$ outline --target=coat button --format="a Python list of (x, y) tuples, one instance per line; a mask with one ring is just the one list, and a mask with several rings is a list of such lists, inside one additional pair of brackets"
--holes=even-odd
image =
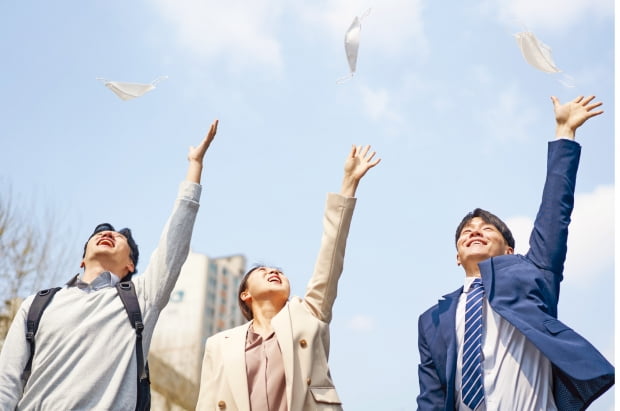
[(307, 347), (307, 343), (305, 339), (301, 339), (299, 342), (299, 343), (301, 347), (301, 348), (305, 348)]
[(307, 382), (306, 380), (308, 386), (311, 385), (311, 378), (307, 378)]
[(218, 404), (217, 403), (219, 409), (225, 409), (226, 407), (226, 402), (222, 400), (223, 401), (219, 401)]

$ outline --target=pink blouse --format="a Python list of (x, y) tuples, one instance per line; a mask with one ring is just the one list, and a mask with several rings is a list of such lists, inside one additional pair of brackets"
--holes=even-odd
[(247, 332), (245, 350), (245, 359), (251, 411), (287, 411), (286, 384), (281, 350), (274, 332), (264, 339), (250, 327)]

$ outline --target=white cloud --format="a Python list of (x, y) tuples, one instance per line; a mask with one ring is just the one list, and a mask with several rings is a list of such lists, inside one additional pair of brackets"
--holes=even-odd
[(585, 279), (605, 269), (612, 269), (614, 264), (614, 186), (600, 186), (593, 193), (577, 195), (570, 230), (568, 245), (568, 254), (565, 271), (568, 276), (579, 276)]
[[(252, 65), (258, 65), (280, 70), (283, 65), (284, 59), (279, 30), (292, 25), (305, 30), (310, 36), (327, 35), (328, 41), (343, 44), (345, 33), (355, 16), (360, 16), (370, 7), (353, 0), (308, 1), (290, 2), (283, 0), (255, 0), (250, 2), (239, 0), (220, 1), (208, 0), (157, 0), (153, 3), (156, 12), (172, 26), (178, 42), (195, 57), (205, 60), (216, 57), (223, 57), (239, 70)], [(369, 16), (362, 21), (360, 48), (367, 53), (378, 50), (383, 54), (395, 54), (406, 50), (413, 51), (420, 56), (427, 55), (428, 49), (421, 14), (423, 0), (384, 0), (378, 7), (373, 8)]]
[(515, 141), (522, 141), (532, 134), (529, 131), (531, 126), (536, 123), (539, 116), (537, 111), (522, 97), (517, 86), (513, 85), (503, 90), (497, 92), (497, 100), (491, 102), (491, 106), (477, 113), (477, 120), (482, 126), (488, 135), (504, 140)]
[[(569, 228), (568, 251), (564, 274), (572, 279), (580, 279), (585, 281), (606, 271), (613, 269), (614, 263), (614, 186), (598, 186), (592, 193), (577, 194), (575, 198), (575, 207)], [(518, 253), (525, 253), (528, 248), (529, 237), (534, 221), (528, 217), (513, 217), (506, 221), (515, 238)]]
[(281, 47), (276, 35), (277, 22), (282, 13), (283, 0), (254, 0), (250, 2), (239, 0), (218, 1), (210, 0), (189, 0), (185, 1), (165, 0), (157, 0), (153, 3), (158, 13), (174, 27), (180, 44), (196, 57), (204, 59), (223, 56), (235, 67), (257, 64), (278, 68), (282, 65)]
[(368, 316), (362, 315), (356, 315), (348, 322), (348, 327), (356, 331), (366, 332), (374, 330), (375, 325), (374, 318)]
[(521, 254), (525, 254), (528, 250), (529, 246), (529, 238), (531, 231), (533, 227), (533, 220), (529, 217), (517, 216), (519, 217), (512, 217), (506, 220), (506, 223), (510, 229), (512, 233), (515, 240), (515, 253)]
[(381, 89), (373, 90), (365, 86), (361, 86), (360, 91), (362, 96), (362, 100), (365, 110), (374, 121), (382, 120), (395, 121), (399, 121), (400, 117), (390, 106), (390, 96), (386, 89)]
[(573, 0), (569, 1), (559, 0), (492, 0), (484, 3), (486, 6), (495, 7), (500, 20), (512, 27), (519, 27), (531, 30), (542, 29), (561, 32), (568, 30), (572, 25), (588, 16), (595, 16), (614, 17), (614, 0)]

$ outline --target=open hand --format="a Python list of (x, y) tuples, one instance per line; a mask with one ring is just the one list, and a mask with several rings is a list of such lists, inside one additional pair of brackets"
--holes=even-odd
[(602, 102), (597, 102), (591, 103), (595, 96), (584, 97), (580, 96), (569, 102), (564, 104), (560, 103), (557, 97), (553, 96), (551, 98), (553, 103), (557, 126), (556, 133), (556, 137), (566, 137), (574, 139), (575, 130), (592, 117), (602, 114), (603, 110), (594, 110), (602, 105)]
[(190, 162), (194, 161), (202, 164), (203, 159), (206, 152), (214, 138), (216, 134), (219, 121), (216, 119), (212, 124), (208, 133), (205, 137), (197, 147), (190, 146), (188, 155), (188, 159)]
[(376, 153), (375, 151), (370, 152), (370, 145), (365, 146), (365, 147), (353, 145), (350, 153), (345, 161), (344, 170), (344, 177), (341, 192), (342, 195), (353, 197), (360, 181), (367, 171), (377, 165), (382, 159), (373, 159)]

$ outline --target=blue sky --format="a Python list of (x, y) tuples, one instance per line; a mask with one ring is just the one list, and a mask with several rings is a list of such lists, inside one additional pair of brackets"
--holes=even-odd
[[(417, 394), (417, 316), (462, 282), (463, 271), (456, 266), (452, 232), (464, 214), (477, 206), (491, 210), (509, 223), (517, 238), (517, 251), (525, 252), (529, 228), (536, 213), (544, 179), (547, 141), (554, 137), (554, 117), (549, 96), (556, 95), (562, 101), (595, 93), (606, 113), (588, 122), (576, 134), (583, 146), (559, 318), (584, 335), (613, 362), (614, 350), (614, 43), (614, 3), (610, 0), (512, 0), (442, 4), (426, 0), (385, 0), (375, 3), (347, 0), (315, 1), (143, 1), (39, 2), (27, 1), (5, 3), (0, 18), (0, 52), (3, 56), (0, 83), (1, 190), (56, 210), (74, 233), (65, 240), (74, 251), (75, 265), (66, 268), (67, 277), (78, 271), (82, 244), (98, 222), (132, 227), (143, 255), (140, 267), (144, 268), (169, 212), (180, 180), (185, 176), (187, 146), (198, 143), (215, 117), (221, 119), (218, 135), (206, 157), (202, 203), (192, 242), (193, 250), (215, 257), (243, 253), (249, 261), (278, 265), (290, 276), (295, 294), (303, 294), (319, 245), (325, 192), (339, 190), (344, 159), (352, 144), (371, 144), (383, 161), (362, 180), (332, 325), (331, 368), (336, 385), (347, 410), (411, 410)], [(527, 29), (552, 48), (554, 61), (563, 73), (546, 74), (525, 63), (513, 34)], [(348, 72), (342, 39), (353, 18), (371, 7), (371, 13), (363, 20), (356, 76), (341, 85), (335, 82)], [(147, 83), (162, 75), (169, 76), (150, 93), (130, 101), (122, 101), (95, 79)], [(596, 410), (613, 409), (613, 390), (590, 408)], [(570, 75), (575, 87), (568, 88), (559, 81)]]

